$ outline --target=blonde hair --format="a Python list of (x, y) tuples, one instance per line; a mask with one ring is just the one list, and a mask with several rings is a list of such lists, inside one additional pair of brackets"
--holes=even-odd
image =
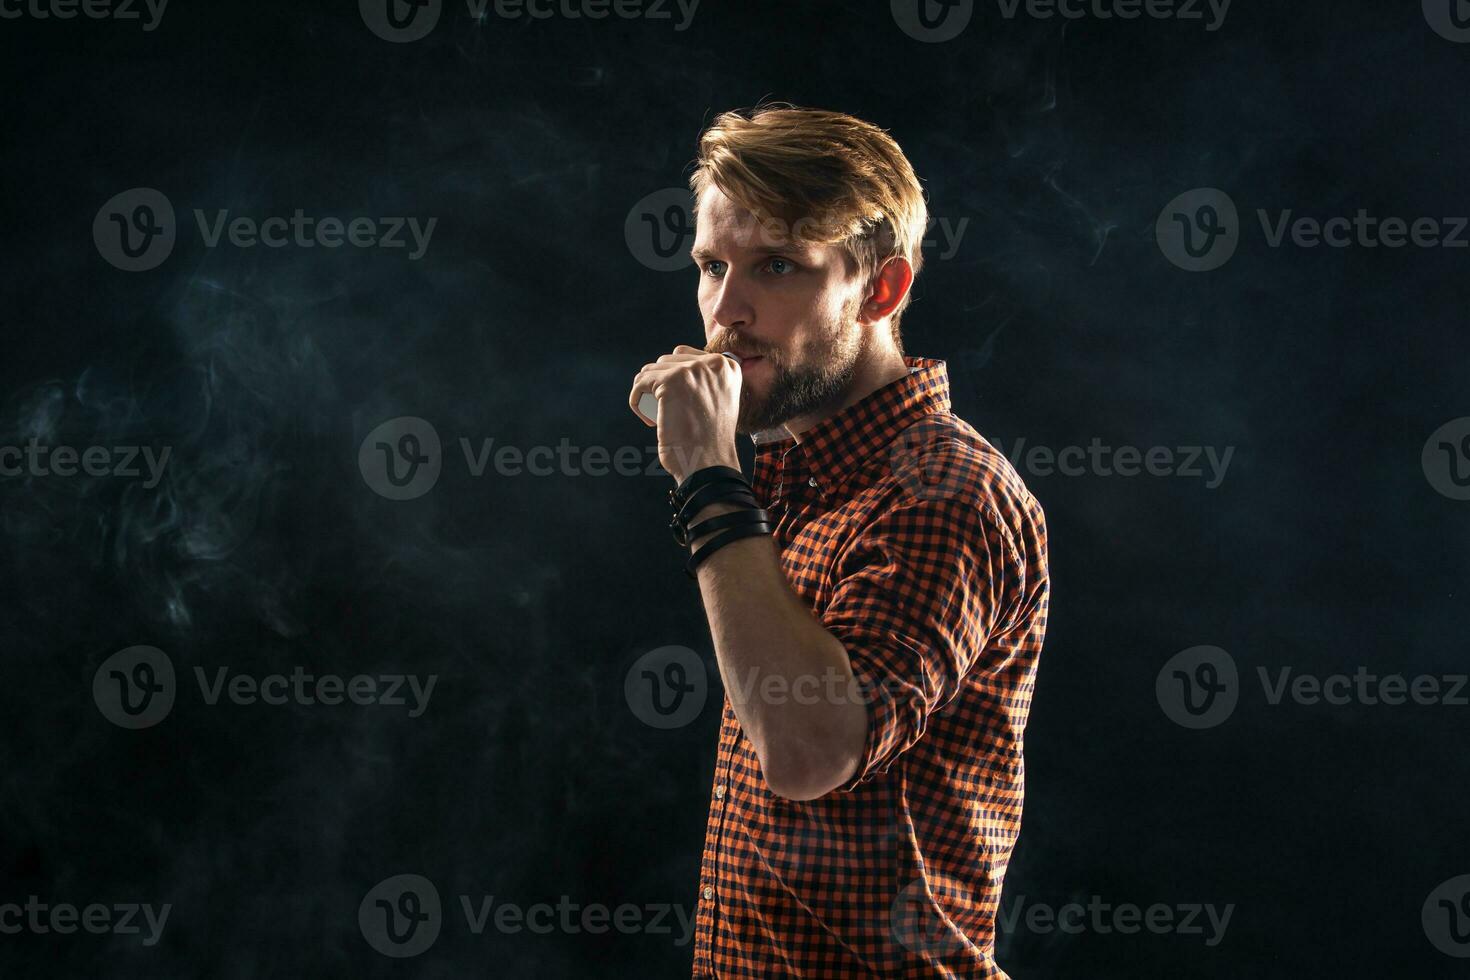
[[(900, 255), (908, 260), (916, 277), (923, 264), (921, 245), (929, 217), (923, 189), (899, 145), (882, 129), (847, 114), (794, 106), (788, 103), (773, 103), (722, 113), (700, 135), (696, 167), (689, 181), (695, 196), (695, 219), (705, 190), (712, 185), (759, 220), (768, 229), (788, 229), (795, 242), (805, 245), (837, 245), (845, 251), (866, 284), (887, 260)], [(902, 354), (899, 323), (913, 295), (911, 290), (891, 314), (892, 338)]]

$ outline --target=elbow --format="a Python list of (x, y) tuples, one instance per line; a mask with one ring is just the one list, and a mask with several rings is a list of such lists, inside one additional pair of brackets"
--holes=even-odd
[(768, 773), (766, 777), (766, 784), (773, 796), (792, 802), (805, 802), (820, 798), (832, 789), (822, 785), (826, 780), (815, 779), (808, 775), (793, 775), (787, 774), (779, 775)]
[(767, 787), (774, 796), (793, 802), (807, 802), (827, 795), (843, 781), (823, 777), (820, 773), (802, 772), (803, 773), (768, 774), (766, 778)]
[[(860, 768), (867, 732), (862, 728), (827, 751), (806, 756), (791, 752), (762, 753), (761, 758), (762, 770), (768, 788), (773, 795), (792, 802), (807, 802), (827, 795), (850, 780)], [(778, 757), (786, 761), (779, 764), (775, 761)]]

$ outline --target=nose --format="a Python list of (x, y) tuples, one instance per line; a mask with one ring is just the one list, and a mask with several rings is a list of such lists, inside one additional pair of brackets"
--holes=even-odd
[(706, 318), (710, 323), (728, 330), (741, 330), (750, 328), (753, 324), (755, 311), (749, 296), (749, 286), (731, 272), (727, 273), (715, 288), (712, 305), (708, 309)]

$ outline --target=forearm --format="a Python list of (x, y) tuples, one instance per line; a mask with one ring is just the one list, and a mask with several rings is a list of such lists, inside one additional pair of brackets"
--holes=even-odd
[[(845, 649), (800, 600), (785, 577), (771, 536), (757, 535), (733, 541), (702, 562), (696, 570), (724, 686), (745, 733), (758, 753), (768, 785), (775, 793), (795, 799), (814, 799), (847, 779), (858, 765), (866, 735), (866, 710), (855, 690), (850, 662)], [(689, 525), (741, 508), (718, 503), (706, 506)], [(694, 540), (696, 549), (721, 533), (717, 531)]]

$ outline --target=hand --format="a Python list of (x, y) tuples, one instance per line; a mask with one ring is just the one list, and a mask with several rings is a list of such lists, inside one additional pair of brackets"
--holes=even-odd
[(699, 469), (719, 465), (740, 469), (735, 443), (742, 379), (740, 364), (736, 357), (710, 353), (682, 344), (652, 363), (645, 364), (635, 377), (628, 404), (636, 414), (640, 395), (650, 391), (658, 398), (657, 429), (659, 462), (679, 483)]

